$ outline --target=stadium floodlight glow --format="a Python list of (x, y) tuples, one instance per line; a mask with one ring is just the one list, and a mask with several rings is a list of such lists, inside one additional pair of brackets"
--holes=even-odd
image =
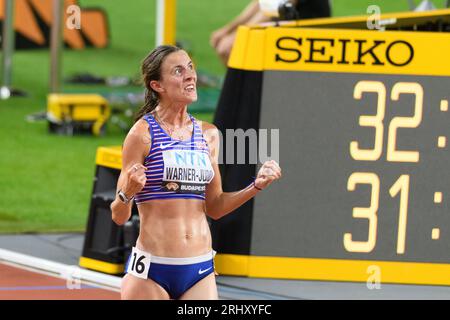
[(6, 100), (6, 99), (10, 98), (11, 94), (11, 92), (9, 88), (5, 86), (4, 86), (0, 88), (0, 97), (2, 100)]

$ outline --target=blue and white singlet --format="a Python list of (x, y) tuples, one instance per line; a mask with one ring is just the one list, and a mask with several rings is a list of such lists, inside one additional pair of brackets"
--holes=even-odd
[(151, 145), (149, 153), (144, 162), (144, 166), (147, 168), (146, 173), (147, 180), (145, 186), (142, 191), (135, 195), (135, 201), (137, 205), (155, 199), (173, 199), (180, 198), (205, 200), (205, 194), (206, 186), (211, 182), (214, 177), (214, 171), (211, 164), (209, 156), (210, 151), (207, 143), (203, 136), (201, 129), (192, 115), (189, 116), (193, 124), (193, 132), (191, 138), (183, 141), (174, 139), (167, 134), (151, 114), (146, 114), (143, 118), (149, 124), (149, 128), (151, 139)]

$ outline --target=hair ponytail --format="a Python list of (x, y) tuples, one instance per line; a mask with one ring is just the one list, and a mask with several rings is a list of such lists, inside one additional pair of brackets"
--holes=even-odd
[(146, 88), (145, 91), (145, 97), (144, 104), (140, 110), (136, 113), (134, 121), (136, 122), (146, 114), (151, 112), (156, 109), (157, 105), (158, 105), (159, 101), (158, 95), (151, 89), (150, 90)]

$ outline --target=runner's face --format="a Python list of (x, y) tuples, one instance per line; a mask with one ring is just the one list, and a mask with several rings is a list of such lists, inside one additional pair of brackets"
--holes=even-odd
[(184, 103), (188, 104), (197, 101), (197, 93), (196, 89), (197, 75), (192, 61), (186, 52), (181, 50), (170, 54), (167, 56), (162, 65), (162, 75), (160, 83), (161, 87), (165, 90), (161, 94), (175, 103)]

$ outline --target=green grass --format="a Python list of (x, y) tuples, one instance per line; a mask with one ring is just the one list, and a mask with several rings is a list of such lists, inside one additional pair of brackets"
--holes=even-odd
[[(48, 134), (46, 122), (28, 123), (24, 120), (24, 115), (35, 112), (34, 99), (14, 99), (14, 105), (4, 106), (0, 109), (0, 119), (9, 119), (2, 122), (2, 150), (0, 161), (1, 192), (0, 197), (0, 231), (4, 233), (9, 232), (49, 232), (80, 231), (84, 230), (86, 221), (95, 170), (95, 154), (98, 146), (120, 145), (124, 137), (124, 133), (116, 127), (110, 126), (108, 130), (108, 134), (103, 137), (94, 137), (86, 135), (72, 137), (53, 135)], [(211, 116), (199, 114), (200, 118), (206, 119)]]
[[(365, 15), (369, 6), (374, 5), (378, 5), (383, 13), (409, 11), (409, 1), (405, 0), (331, 0), (332, 5), (333, 7), (332, 12), (333, 16), (361, 15)], [(431, 0), (437, 8), (444, 8), (445, 0)], [(414, 0), (417, 6), (422, 0)]]
[[(14, 106), (2, 107), (0, 113), (2, 119), (12, 119), (2, 123), (3, 141), (2, 146), (3, 152), (0, 160), (2, 193), (0, 203), (0, 227), (2, 232), (37, 231), (83, 231), (88, 206), (94, 169), (95, 151), (98, 145), (107, 145), (116, 144), (122, 136), (119, 132), (112, 132), (103, 138), (93, 138), (88, 136), (70, 137), (51, 135), (47, 134), (47, 127), (45, 123), (28, 123), (24, 121), (24, 114), (33, 112), (35, 108), (33, 99), (23, 99), (15, 101)], [(5, 221), (2, 217), (10, 217)]]
[[(84, 231), (86, 224), (95, 169), (95, 153), (98, 146), (118, 145), (122, 143), (125, 133), (113, 126), (108, 127), (107, 135), (102, 137), (82, 136), (68, 137), (48, 134), (46, 122), (29, 123), (25, 121), (26, 115), (45, 110), (49, 78), (49, 50), (16, 51), (13, 62), (14, 70), (13, 81), (14, 87), (26, 90), (30, 96), (26, 98), (15, 98), (0, 102), (0, 133), (2, 141), (0, 155), (0, 233)], [(63, 58), (63, 77), (82, 72), (87, 72), (100, 76), (136, 76), (139, 71), (140, 62), (154, 45), (154, 13), (155, 1), (143, 0), (80, 0), (81, 6), (101, 7), (107, 12), (110, 26), (111, 42), (107, 49), (65, 50)], [(177, 38), (187, 44), (199, 69), (217, 75), (223, 75), (225, 70), (209, 44), (209, 34), (239, 13), (248, 0), (179, 0), (177, 12)], [(333, 16), (365, 14), (367, 7), (372, 4), (380, 5), (382, 12), (404, 11), (408, 9), (407, 1), (333, 0)], [(93, 91), (86, 86), (64, 86), (62, 90)], [(212, 121), (211, 113), (195, 115), (204, 120)], [(434, 2), (441, 8), (444, 0)], [(115, 90), (100, 87), (100, 90)]]

